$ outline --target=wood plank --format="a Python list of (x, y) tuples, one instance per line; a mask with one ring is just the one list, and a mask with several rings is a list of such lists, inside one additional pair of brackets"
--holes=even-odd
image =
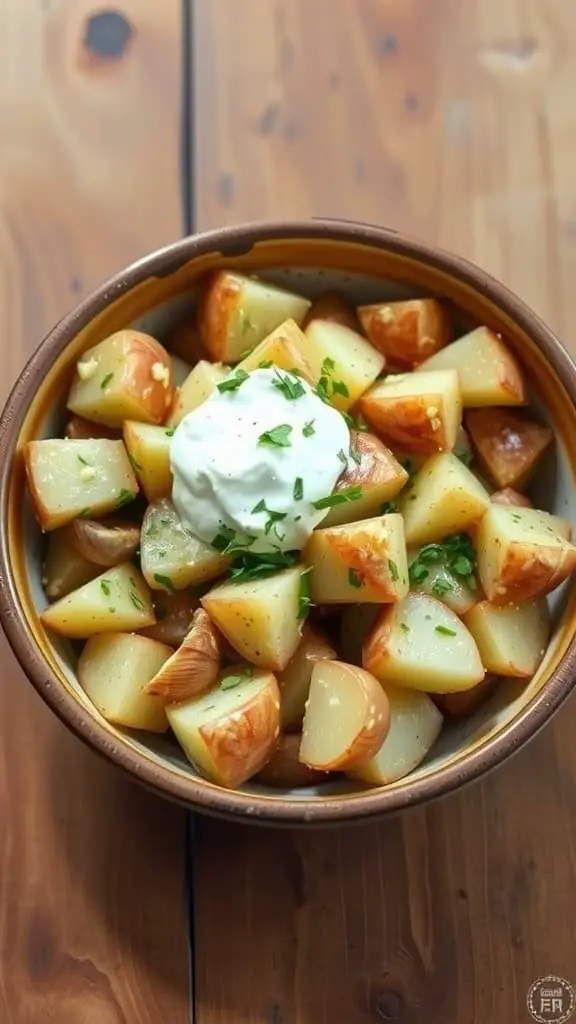
[[(333, 215), (385, 223), (436, 241), (475, 259), (519, 292), (570, 341), (576, 322), (571, 292), (576, 248), (573, 178), (576, 116), (569, 98), (575, 86), (576, 11), (566, 3), (505, 0), (406, 0), (401, 5), (373, 0), (276, 0), (244, 0), (240, 24), (231, 0), (196, 5), (196, 60), (198, 217), (203, 227), (262, 216)], [(196, 981), (199, 1024), (227, 1024), (237, 1020), (311, 1024), (399, 1020), (407, 1023), (527, 1021), (526, 991), (537, 976), (553, 972), (574, 981), (575, 934), (566, 909), (576, 885), (576, 805), (574, 800), (576, 701), (572, 699), (545, 733), (499, 771), (459, 795), (395, 819), (358, 830), (276, 832), (202, 821), (196, 856)]]
[[(46, 330), (85, 292), (123, 264), (181, 234), (179, 148), (181, 73), (181, 13), (179, 0), (122, 0), (115, 11), (80, 0), (5, 0), (2, 6), (0, 45), (0, 283), (2, 395)], [(188, 945), (184, 882), (185, 814), (137, 788), (72, 737), (34, 694), (3, 642), (0, 696), (0, 817), (2, 824), (0, 887), (0, 1018), (4, 1024), (88, 1024), (156, 1024), (160, 1020), (178, 1024), (189, 1021)]]

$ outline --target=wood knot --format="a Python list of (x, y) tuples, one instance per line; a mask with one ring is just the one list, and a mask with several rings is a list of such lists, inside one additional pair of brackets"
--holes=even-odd
[(390, 989), (375, 993), (372, 1000), (372, 1008), (377, 1019), (383, 1021), (401, 1021), (404, 1017), (404, 999), (399, 993)]
[(133, 27), (129, 21), (121, 12), (114, 10), (104, 10), (92, 15), (87, 21), (85, 31), (83, 43), (86, 50), (91, 56), (101, 61), (114, 61), (120, 59), (125, 53), (134, 33)]

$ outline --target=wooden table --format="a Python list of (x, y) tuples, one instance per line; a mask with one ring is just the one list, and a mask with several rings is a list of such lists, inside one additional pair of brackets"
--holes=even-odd
[[(332, 215), (393, 225), (465, 253), (507, 282), (548, 320), (575, 352), (576, 194), (576, 5), (566, 0), (190, 0), (2, 0), (0, 7), (0, 314), (4, 394), (48, 326), (115, 268), (187, 231), (264, 216)], [(70, 736), (35, 696), (3, 644), (0, 697), (0, 1024), (209, 1024), (453, 1024), (529, 1022), (525, 992), (539, 975), (556, 974), (576, 982), (576, 702), (571, 700), (551, 727), (509, 764), (456, 797), (362, 830), (278, 833), (195, 819), (134, 787)]]

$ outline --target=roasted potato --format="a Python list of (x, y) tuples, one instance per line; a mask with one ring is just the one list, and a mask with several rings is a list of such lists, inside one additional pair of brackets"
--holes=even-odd
[[(465, 615), (480, 599), (478, 585), (474, 586), (475, 580), (458, 575), (450, 568), (449, 559), (445, 554), (437, 559), (418, 563), (421, 570), (420, 578), (411, 583), (411, 590), (424, 593), (441, 601), (449, 608), (459, 616)], [(409, 566), (418, 559), (419, 551), (415, 549), (408, 552)]]
[(384, 367), (384, 357), (371, 346), (361, 335), (334, 321), (313, 320), (308, 326), (305, 333), (307, 343), (305, 353), (318, 381), (318, 386), (334, 406), (341, 410), (347, 410), (357, 402), (360, 397), (374, 382)]
[(410, 593), (400, 604), (387, 606), (382, 611), (365, 642), (363, 652), (363, 666), (385, 686), (391, 683), (435, 693), (446, 693), (469, 689), (483, 680), (485, 673), (476, 644), (470, 632), (458, 617), (440, 601), (421, 593)]
[(522, 371), (515, 357), (504, 344), (499, 336), (487, 327), (479, 327), (441, 350), (415, 369), (423, 372), (455, 369), (458, 373), (462, 402), (465, 407), (523, 405), (527, 401)]
[(237, 272), (219, 271), (213, 277), (206, 291), (200, 308), (198, 321), (201, 343), (214, 361), (236, 363), (284, 321), (291, 319), (300, 324), (310, 306), (310, 300), (289, 292), (269, 283), (245, 276)]
[(340, 525), (373, 517), (381, 512), (383, 504), (395, 499), (408, 480), (408, 474), (389, 449), (373, 435), (367, 432), (351, 430), (350, 453), (347, 462), (347, 467), (338, 480), (334, 489), (335, 495), (352, 487), (360, 486), (362, 490), (361, 497), (334, 505), (322, 523), (323, 527)]
[(386, 683), (386, 693), (389, 702), (390, 718), (389, 730), (380, 748), (371, 758), (356, 765), (350, 772), (352, 776), (372, 785), (386, 785), (405, 777), (423, 761), (439, 735), (443, 721), (441, 713), (427, 694)]
[(517, 604), (548, 593), (557, 587), (576, 567), (576, 548), (567, 539), (560, 525), (563, 521), (542, 511), (519, 507), (509, 507), (492, 504), (480, 522), (476, 541), (479, 577), (487, 598), (495, 605)]
[(386, 694), (374, 676), (357, 666), (334, 660), (322, 660), (314, 664), (309, 695), (306, 705), (299, 756), (301, 762), (311, 768), (322, 771), (347, 770), (356, 763), (371, 758), (380, 747), (389, 729), (389, 706)]
[(138, 493), (138, 486), (123, 443), (106, 439), (83, 440), (61, 439), (48, 439), (28, 442), (24, 452), (27, 476), (37, 518), (43, 530), (52, 530), (64, 525), (79, 516), (95, 517), (107, 514), (130, 503)]
[(457, 372), (448, 370), (423, 374), (403, 374), (391, 375), (375, 384), (360, 400), (361, 411), (378, 436), (392, 448), (407, 454), (430, 454), (453, 450), (461, 425), (461, 405)]
[(131, 421), (125, 421), (123, 428), (123, 438), (132, 467), (149, 503), (169, 495), (172, 487), (172, 474), (170, 460), (170, 444), (174, 429)]
[(129, 563), (114, 567), (65, 596), (46, 609), (40, 616), (43, 625), (57, 633), (70, 638), (87, 638), (100, 633), (135, 631), (155, 623), (150, 593), (145, 581), (134, 565)]
[(183, 384), (190, 374), (192, 370), (192, 365), (188, 362), (171, 352), (170, 354), (171, 360), (172, 380), (175, 388), (179, 387)]
[(326, 638), (307, 623), (303, 626), (302, 638), (294, 654), (283, 671), (279, 673), (277, 677), (280, 690), (280, 710), (281, 726), (283, 730), (300, 730), (304, 716), (305, 704), (308, 697), (312, 672), (315, 663), (320, 660), (334, 659), (338, 656)]
[[(532, 508), (533, 504), (527, 496), (511, 488), (507, 487), (495, 492), (491, 494), (490, 499), (491, 503), (508, 506)], [(566, 539), (570, 539), (569, 535)]]
[(86, 644), (80, 656), (77, 672), (80, 683), (103, 717), (116, 725), (158, 733), (165, 733), (169, 727), (162, 699), (145, 693), (145, 685), (171, 654), (171, 648), (151, 639), (129, 633), (119, 632), (93, 636)]
[(83, 354), (76, 365), (76, 374), (68, 399), (68, 408), (77, 415), (112, 427), (121, 427), (124, 420), (130, 419), (153, 423), (162, 423), (172, 403), (173, 393), (170, 357), (162, 345), (149, 335), (138, 331), (127, 329), (113, 334)]
[(283, 671), (295, 652), (302, 636), (302, 621), (300, 617), (301, 591), (303, 575), (301, 566), (296, 566), (275, 574), (242, 582), (226, 581), (215, 587), (201, 598), (202, 605), (212, 620), (239, 654), (255, 665), (275, 671)]
[(363, 328), (369, 340), (386, 358), (393, 365), (402, 369), (412, 369), (446, 345), (451, 340), (451, 328), (447, 312), (436, 299), (428, 298), (362, 306), (357, 311)]
[(263, 364), (271, 364), (284, 371), (294, 370), (309, 383), (314, 386), (318, 380), (318, 374), (314, 372), (306, 356), (307, 340), (303, 332), (294, 320), (290, 319), (281, 324), (247, 355), (242, 359), (237, 368), (246, 372), (250, 372), (257, 369)]
[(78, 518), (65, 527), (64, 531), (70, 542), (77, 551), (96, 566), (110, 567), (130, 560), (137, 550), (140, 540), (140, 525), (136, 523), (110, 519), (106, 520), (93, 520)]
[(194, 367), (186, 379), (175, 393), (172, 405), (166, 423), (167, 428), (175, 428), (187, 414), (200, 406), (214, 391), (217, 385), (225, 379), (229, 372), (229, 367), (201, 360)]
[(457, 457), (449, 452), (431, 457), (414, 477), (401, 502), (401, 510), (404, 520), (406, 540), (409, 545), (419, 545), (440, 540), (451, 534), (466, 530), (481, 519), (490, 502), (488, 493), (476, 477)]
[(313, 320), (321, 320), (333, 322), (344, 326), (357, 333), (361, 333), (361, 325), (352, 306), (338, 292), (328, 291), (316, 299), (307, 313), (301, 327), (304, 331)]
[(162, 698), (165, 703), (175, 703), (184, 701), (212, 687), (215, 683), (220, 673), (222, 658), (222, 643), (220, 635), (204, 609), (198, 608), (194, 613), (190, 629), (179, 647), (162, 665), (145, 687), (145, 692)]
[(139, 631), (144, 635), (148, 636), (172, 647), (177, 647), (182, 643), (190, 628), (194, 612), (199, 606), (199, 598), (193, 593), (189, 591), (180, 591), (173, 593), (162, 591), (153, 591), (153, 609), (156, 620), (155, 624)]
[(299, 760), (299, 750), (301, 742), (301, 736), (297, 733), (290, 733), (280, 737), (279, 742), (270, 759), (259, 772), (256, 778), (260, 782), (275, 788), (287, 789), (316, 786), (325, 782), (331, 777), (328, 772), (320, 772), (310, 768)]
[(238, 666), (226, 670), (212, 689), (184, 703), (166, 706), (166, 710), (170, 724), (186, 755), (199, 772), (215, 783), (230, 788), (236, 788), (259, 771), (270, 758), (277, 744), (279, 735), (279, 692), (275, 676), (268, 671), (256, 669), (251, 666)]
[(211, 546), (193, 535), (182, 523), (173, 504), (167, 497), (149, 505), (143, 520), (141, 538), (141, 560), (143, 575), (152, 589), (179, 590), (210, 581), (224, 574), (230, 563), (230, 559), (222, 555)]
[(446, 694), (434, 694), (434, 701), (442, 714), (454, 719), (462, 719), (472, 715), (485, 703), (494, 692), (499, 682), (498, 678), (492, 675), (486, 675), (484, 680), (469, 690)]
[(534, 674), (545, 652), (550, 630), (548, 607), (545, 598), (537, 598), (519, 605), (496, 606), (487, 601), (480, 602), (464, 616), (464, 621), (476, 641), (484, 667), (487, 671), (496, 675), (529, 678)]
[(45, 593), (49, 601), (53, 601), (63, 597), (82, 586), (90, 580), (95, 578), (101, 571), (100, 567), (87, 559), (72, 545), (65, 529), (53, 531), (49, 536), (47, 552), (44, 564), (42, 581)]
[(402, 517), (395, 513), (341, 526), (314, 530), (303, 553), (310, 570), (310, 588), (314, 604), (398, 602), (408, 592), (408, 570)]
[(80, 440), (104, 438), (112, 440), (117, 440), (121, 439), (121, 430), (112, 428), (86, 420), (79, 416), (72, 415), (65, 426), (64, 436), (69, 439)]
[(478, 454), (481, 465), (486, 469), (499, 488), (522, 488), (530, 477), (537, 463), (554, 438), (553, 432), (550, 428), (524, 416), (520, 412), (507, 409), (488, 408), (471, 410), (466, 417), (466, 425)]

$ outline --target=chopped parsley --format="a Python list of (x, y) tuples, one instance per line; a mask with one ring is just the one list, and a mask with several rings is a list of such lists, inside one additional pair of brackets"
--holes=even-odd
[(322, 364), (321, 371), (321, 375), (316, 388), (316, 393), (325, 403), (330, 403), (330, 399), (337, 395), (341, 395), (347, 399), (349, 396), (349, 391), (344, 381), (332, 380), (332, 374), (335, 368), (335, 363), (333, 359), (329, 358), (325, 358)]
[(140, 597), (140, 596), (133, 591), (130, 591), (129, 596), (132, 603), (136, 608), (137, 610), (142, 611), (145, 609), (145, 605), (144, 601)]
[(248, 679), (252, 677), (253, 670), (249, 665), (246, 668), (236, 674), (227, 675), (223, 677), (220, 683), (220, 690), (228, 690), (237, 687)]
[(306, 617), (312, 604), (310, 594), (310, 589), (308, 575), (310, 569), (306, 569), (300, 573), (298, 605), (298, 619), (301, 620)]
[(453, 591), (453, 584), (449, 581), (444, 579), (438, 578), (434, 582), (431, 588), (433, 594), (440, 598), (442, 598), (446, 594)]
[(413, 461), (409, 458), (404, 458), (401, 463), (402, 466), (410, 477), (414, 471), (414, 465)]
[(111, 372), (106, 375), (102, 380), (100, 386), (102, 390), (105, 390), (110, 384), (115, 374)]
[(463, 451), (456, 453), (457, 457), (466, 467), (470, 467), (474, 457), (473, 453), (469, 451)]
[(272, 368), (273, 364), (272, 360), (261, 360), (263, 361), (259, 362), (258, 367), (263, 369), (267, 369)]
[(296, 502), (302, 500), (303, 496), (303, 478), (297, 477), (294, 483), (293, 494), (293, 498)]
[(88, 467), (90, 464), (79, 454), (77, 454), (77, 458), (80, 463), (84, 466)]
[(410, 628), (408, 624), (404, 622), (399, 622), (400, 627), (405, 634), (407, 634), (410, 632)]
[(174, 592), (175, 588), (170, 578), (164, 575), (159, 574), (155, 572), (154, 577), (155, 582), (159, 583), (163, 588), (170, 592)]
[(461, 578), (470, 589), (477, 589), (476, 572), (476, 555), (470, 538), (465, 532), (447, 537), (443, 542), (429, 544), (422, 547), (416, 557), (409, 566), (409, 576), (411, 583), (416, 584), (423, 582), (429, 575), (429, 565), (433, 563), (443, 563), (448, 571), (457, 577)]
[(261, 434), (258, 439), (258, 444), (283, 448), (291, 446), (290, 435), (292, 432), (292, 426), (287, 424), (282, 424)]
[(220, 393), (232, 392), (237, 391), (240, 386), (248, 379), (248, 374), (245, 370), (237, 369), (234, 374), (225, 380), (217, 384), (217, 388)]
[(268, 576), (293, 566), (299, 560), (300, 552), (296, 551), (285, 552), (279, 551), (263, 553), (262, 554), (246, 551), (237, 556), (231, 565), (230, 582), (243, 582)]
[(286, 399), (291, 401), (302, 397), (305, 393), (305, 389), (302, 383), (298, 378), (294, 379), (287, 373), (283, 374), (276, 370), (275, 373), (276, 378), (272, 383), (275, 388), (283, 394)]
[(252, 514), (263, 512), (267, 514), (268, 518), (264, 530), (267, 536), (273, 528), (277, 539), (281, 541), (285, 538), (280, 536), (276, 528), (278, 523), (285, 519), (288, 513), (278, 512), (267, 507), (266, 502), (262, 498), (252, 510)]
[(315, 430), (314, 425), (315, 419), (307, 422), (304, 427), (302, 432), (304, 437), (309, 437), (315, 434)]
[(111, 590), (110, 585), (108, 580), (107, 580), (102, 579), (100, 583), (101, 588), (105, 596), (110, 596)]
[(130, 452), (128, 452), (128, 457), (133, 469), (136, 471), (142, 470), (142, 466)]
[(115, 508), (120, 508), (130, 503), (134, 500), (134, 494), (130, 491), (122, 488), (115, 503)]
[(399, 574), (398, 569), (396, 564), (393, 560), (389, 559), (388, 561), (388, 565), (390, 573), (390, 577), (393, 582), (396, 582), (399, 578)]
[[(210, 544), (223, 555), (235, 555), (245, 552), (250, 546), (256, 538), (248, 536), (244, 537), (236, 532), (225, 524), (221, 524), (219, 532)], [(262, 509), (256, 506), (255, 510), (262, 511), (265, 509), (265, 503), (261, 502)]]
[(362, 587), (364, 582), (360, 574), (357, 570), (351, 568), (348, 572), (348, 581), (351, 586), (358, 588)]
[(165, 430), (165, 435), (170, 438), (174, 436), (175, 430), (177, 428), (168, 428), (166, 429)]
[(361, 456), (359, 452), (351, 445), (349, 456), (357, 465), (361, 465)]
[(358, 485), (354, 485), (338, 492), (320, 499), (312, 503), (317, 510), (328, 509), (340, 504), (356, 500), (362, 497), (363, 492), (362, 487)]
[(456, 631), (450, 628), (443, 625), (436, 625), (435, 630), (438, 634), (453, 637), (457, 635)]
[(386, 501), (382, 506), (381, 513), (383, 515), (388, 514), (395, 513), (399, 512), (399, 502), (396, 500)]
[(348, 459), (343, 449), (340, 449), (337, 455), (338, 459), (343, 463), (345, 467), (347, 467), (348, 461)]

